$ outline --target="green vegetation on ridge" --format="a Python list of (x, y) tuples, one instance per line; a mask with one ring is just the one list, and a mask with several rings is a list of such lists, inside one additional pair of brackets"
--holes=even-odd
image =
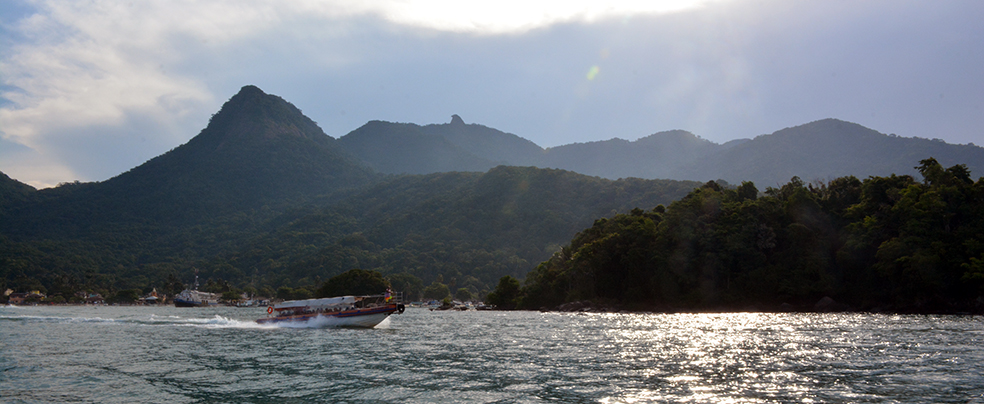
[[(30, 235), (7, 227), (12, 235), (0, 236), (0, 279), (19, 291), (33, 284), (53, 295), (71, 296), (80, 291), (95, 291), (111, 297), (121, 290), (138, 289), (147, 293), (152, 287), (172, 295), (192, 279), (197, 269), (207, 291), (220, 292), (271, 289), (286, 297), (300, 297), (315, 293), (327, 279), (354, 268), (379, 271), (410, 298), (421, 298), (430, 286), (457, 295), (464, 289), (473, 296), (484, 296), (502, 275), (522, 276), (596, 218), (680, 198), (700, 183), (630, 179), (613, 181), (557, 170), (500, 166), (486, 173), (447, 173), (418, 176), (393, 177), (336, 202), (302, 204), (279, 212), (238, 212), (183, 226), (143, 221), (118, 221), (110, 227), (77, 229), (71, 237), (56, 234), (59, 227), (73, 224), (72, 219), (51, 228), (50, 233)], [(91, 220), (80, 216), (78, 222)]]
[(750, 181), (734, 189), (723, 189), (712, 181), (665, 208), (661, 205), (650, 211), (637, 210), (596, 221), (593, 226), (580, 232), (569, 244), (529, 274), (521, 291), (515, 291), (508, 279), (490, 298), (508, 297), (504, 303), (528, 310), (588, 299), (598, 303), (659, 310), (729, 310), (753, 308), (776, 310), (784, 303), (808, 310), (822, 297), (829, 296), (856, 309), (925, 312), (984, 312), (984, 179), (973, 182), (965, 165), (944, 168), (933, 158), (922, 160), (917, 168), (925, 180), (921, 184), (909, 176), (872, 177), (863, 181), (847, 176), (817, 186), (807, 185), (797, 178), (779, 188), (768, 188), (762, 197)]

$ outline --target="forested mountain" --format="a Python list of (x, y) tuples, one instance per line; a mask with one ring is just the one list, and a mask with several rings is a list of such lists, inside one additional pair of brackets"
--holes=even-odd
[(457, 115), (452, 115), (452, 121), (447, 124), (430, 124), (420, 128), (426, 133), (442, 136), (461, 148), (484, 159), (494, 162), (496, 165), (505, 164), (521, 166), (532, 166), (542, 158), (543, 150), (533, 142), (510, 133), (505, 133), (498, 130), (477, 124), (467, 124)]
[(453, 115), (451, 123), (420, 126), (415, 124), (372, 121), (340, 138), (338, 142), (350, 152), (381, 172), (392, 174), (422, 174), (457, 171), (485, 171), (497, 165), (533, 166), (542, 160), (543, 150), (532, 142), (514, 135), (476, 124), (466, 124), (458, 115)]
[(558, 253), (529, 273), (521, 290), (515, 280), (504, 279), (491, 299), (500, 305), (534, 309), (583, 300), (661, 310), (833, 310), (854, 309), (901, 312), (984, 312), (984, 179), (973, 180), (967, 167), (959, 164), (946, 169), (932, 158), (919, 161), (918, 172), (925, 181), (919, 182), (907, 175), (868, 178), (863, 181), (849, 175), (815, 187), (796, 178), (779, 188), (767, 188), (762, 196), (751, 182), (734, 189), (724, 189), (712, 181), (664, 209), (641, 210), (600, 219), (579, 234)]
[(23, 202), (32, 196), (37, 191), (33, 187), (10, 178), (7, 174), (0, 173), (0, 218), (2, 218), (8, 206), (19, 204)]
[[(466, 287), (474, 294), (485, 292), (503, 275), (522, 276), (539, 262), (546, 259), (581, 228), (590, 224), (597, 218), (631, 210), (635, 207), (666, 204), (686, 194), (700, 183), (633, 179), (615, 181), (585, 176), (565, 171), (499, 166), (486, 173), (440, 173), (421, 176), (400, 176), (379, 184), (336, 205), (299, 209), (271, 223), (272, 230), (223, 258), (233, 266), (252, 270), (265, 284), (291, 284), (298, 279), (324, 279), (353, 268), (372, 269), (387, 275), (411, 275), (427, 283), (440, 279), (451, 286)], [(240, 276), (255, 274), (244, 271)], [(207, 275), (210, 268), (202, 268)]]
[(372, 121), (338, 139), (340, 145), (378, 171), (391, 174), (423, 174), (439, 172), (464, 171), (478, 172), (487, 170), (497, 164), (471, 153), (452, 143), (445, 137), (424, 132), (419, 125)]
[[(157, 213), (171, 214), (197, 220), (204, 216), (212, 217), (232, 211), (252, 209), (336, 193), (341, 190), (362, 186), (378, 179), (378, 175), (339, 146), (297, 108), (277, 96), (265, 94), (256, 86), (245, 86), (214, 115), (205, 129), (186, 144), (99, 185), (129, 204), (136, 202), (154, 203), (146, 209)], [(174, 217), (160, 216), (169, 220)]]
[[(303, 297), (326, 278), (353, 268), (376, 270), (403, 280), (419, 294), (424, 284), (464, 287), (477, 295), (504, 274), (521, 276), (595, 218), (642, 206), (668, 203), (700, 184), (674, 181), (630, 180), (612, 181), (564, 171), (500, 166), (485, 173), (442, 173), (429, 175), (384, 176), (353, 157), (291, 104), (250, 85), (227, 101), (200, 134), (185, 144), (105, 182), (64, 184), (56, 188), (37, 191), (4, 176), (0, 178), (0, 288), (40, 289), (69, 300), (79, 291), (96, 291), (109, 295), (125, 290), (155, 288), (173, 294), (198, 271), (211, 290), (294, 288), (286, 297)], [(491, 130), (456, 120), (448, 126), (468, 129), (455, 139), (467, 143), (468, 135)], [(468, 148), (483, 149), (481, 139), (473, 139)], [(442, 127), (422, 127), (425, 136)]]
[(551, 148), (547, 150), (538, 166), (559, 168), (607, 178), (662, 178), (696, 180), (704, 179), (698, 172), (689, 167), (695, 162), (709, 161), (710, 157), (725, 150), (723, 146), (700, 138), (690, 132), (675, 130), (655, 134), (633, 141), (618, 139), (586, 143), (578, 143)]
[(312, 121), (291, 104), (276, 96), (266, 94), (254, 86), (247, 86), (223, 105), (222, 109), (212, 117), (207, 127), (187, 143), (107, 181), (96, 183), (75, 183), (37, 192), (35, 203), (22, 205), (12, 212), (7, 232), (22, 232), (43, 237), (72, 237), (105, 230), (116, 224), (128, 226), (138, 222), (148, 226), (171, 226), (196, 223), (238, 213), (293, 204), (312, 198), (338, 194), (342, 191), (365, 185), (379, 179), (378, 175), (339, 146)]
[[(522, 138), (479, 125), (463, 123), (455, 117), (450, 124), (419, 126), (412, 124), (391, 124), (376, 122), (369, 137), (362, 128), (342, 138), (345, 147), (364, 160), (380, 167), (383, 172), (424, 173), (446, 171), (482, 171), (496, 164), (556, 168), (612, 179), (632, 177), (652, 179), (659, 178), (702, 181), (722, 179), (735, 184), (745, 181), (778, 186), (796, 175), (807, 181), (828, 180), (847, 175), (860, 177), (894, 174), (916, 175), (911, 162), (932, 156), (945, 165), (964, 164), (973, 171), (984, 171), (984, 148), (972, 145), (955, 145), (936, 140), (886, 135), (853, 123), (832, 119), (827, 119), (780, 130), (771, 134), (717, 144), (682, 130), (661, 132), (633, 141), (616, 138), (604, 141), (572, 144), (543, 149)], [(477, 139), (485, 139), (480, 147), (469, 147)], [(346, 141), (349, 136), (360, 139), (358, 143)], [(467, 139), (460, 135), (469, 129)]]

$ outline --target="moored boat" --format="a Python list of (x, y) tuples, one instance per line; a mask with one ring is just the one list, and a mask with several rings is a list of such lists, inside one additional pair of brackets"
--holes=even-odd
[(213, 306), (218, 304), (219, 297), (217, 294), (199, 291), (198, 288), (199, 284), (198, 281), (197, 268), (195, 271), (195, 280), (193, 288), (184, 290), (175, 296), (173, 300), (175, 307), (194, 307)]
[(271, 316), (255, 320), (258, 324), (301, 325), (324, 327), (358, 327), (371, 328), (376, 326), (394, 312), (402, 314), (406, 307), (388, 295), (367, 295), (365, 296), (343, 296), (327, 298), (285, 301), (269, 307), (267, 311)]
[(218, 295), (191, 289), (185, 289), (174, 297), (174, 301), (175, 307), (193, 307), (212, 306), (218, 304)]

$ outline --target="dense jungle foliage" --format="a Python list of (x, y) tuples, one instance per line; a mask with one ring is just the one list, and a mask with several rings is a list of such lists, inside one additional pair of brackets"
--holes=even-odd
[[(172, 296), (193, 281), (196, 271), (206, 292), (246, 292), (283, 298), (307, 298), (317, 294), (325, 280), (354, 268), (378, 271), (410, 299), (441, 299), (447, 295), (477, 298), (484, 297), (504, 274), (520, 278), (596, 218), (681, 198), (700, 183), (663, 180), (628, 179), (612, 181), (559, 170), (515, 167), (498, 167), (486, 173), (444, 173), (421, 176), (398, 176), (368, 187), (343, 200), (330, 203), (307, 203), (279, 211), (269, 208), (234, 212), (185, 226), (150, 220), (122, 220), (94, 223), (90, 216), (65, 216), (57, 226), (38, 220), (52, 228), (37, 236), (19, 227), (0, 233), (0, 287), (17, 291), (40, 290), (70, 301), (88, 293), (100, 293), (108, 298), (125, 290), (158, 291)], [(72, 211), (71, 206), (41, 204), (30, 209)]]
[(767, 188), (762, 196), (750, 181), (734, 189), (725, 189), (711, 181), (673, 204), (600, 219), (528, 275), (519, 291), (514, 280), (504, 278), (490, 298), (503, 306), (534, 309), (585, 300), (640, 309), (675, 310), (743, 310), (811, 309), (825, 295), (856, 310), (883, 310), (905, 312), (982, 312), (984, 301), (984, 178), (974, 183), (965, 165), (943, 168), (934, 158), (922, 160), (917, 169), (924, 179), (921, 183), (909, 176), (872, 177), (862, 181), (854, 177), (842, 177), (826, 183), (805, 184), (797, 178), (778, 188)]

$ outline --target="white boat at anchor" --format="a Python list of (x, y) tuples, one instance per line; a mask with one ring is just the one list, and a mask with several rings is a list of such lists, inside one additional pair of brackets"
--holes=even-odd
[(175, 307), (199, 307), (214, 306), (218, 304), (219, 296), (218, 294), (203, 292), (198, 290), (199, 285), (198, 280), (197, 270), (196, 268), (195, 276), (195, 280), (193, 288), (184, 290), (174, 297), (174, 301)]
[(365, 296), (344, 296), (318, 299), (296, 300), (287, 301), (268, 307), (267, 312), (271, 316), (255, 320), (258, 324), (299, 325), (326, 327), (358, 327), (371, 328), (376, 326), (394, 312), (402, 314), (405, 309), (404, 304), (398, 302), (389, 295), (367, 295)]
[(199, 290), (185, 289), (174, 297), (174, 301), (175, 307), (198, 307), (213, 306), (217, 305), (219, 296), (216, 294), (198, 291)]

